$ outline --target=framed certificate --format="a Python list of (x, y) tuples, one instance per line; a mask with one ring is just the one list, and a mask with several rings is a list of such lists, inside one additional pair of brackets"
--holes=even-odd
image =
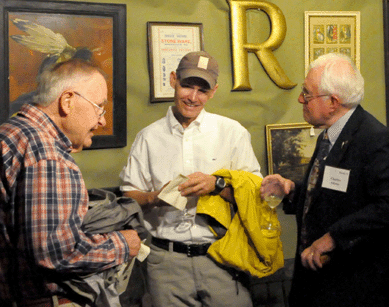
[(148, 40), (149, 71), (150, 75), (150, 99), (151, 103), (173, 101), (174, 95), (174, 90), (170, 85), (170, 73), (176, 70), (179, 62), (184, 55), (190, 52), (203, 50), (203, 28), (201, 23), (186, 23), (164, 22), (147, 22)]

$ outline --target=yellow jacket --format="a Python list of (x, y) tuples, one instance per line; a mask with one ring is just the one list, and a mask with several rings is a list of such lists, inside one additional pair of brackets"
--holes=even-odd
[[(268, 206), (266, 202), (262, 201), (260, 197), (261, 178), (248, 172), (243, 171), (223, 170), (216, 171), (213, 175), (223, 176), (227, 184), (232, 186), (234, 190), (234, 195), (238, 210), (231, 221), (231, 213), (230, 204), (218, 196), (207, 195), (200, 197), (197, 207), (197, 214), (204, 214), (210, 216), (227, 229), (225, 235), (210, 246), (208, 253), (219, 263), (239, 269), (259, 278), (271, 275), (284, 265), (284, 261), (282, 245), (278, 232), (261, 230), (261, 225), (265, 224), (270, 217), (271, 210)], [(272, 215), (272, 223), (279, 226), (279, 222), (276, 215)]]

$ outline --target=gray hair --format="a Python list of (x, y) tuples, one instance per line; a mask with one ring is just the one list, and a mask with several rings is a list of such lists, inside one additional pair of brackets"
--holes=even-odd
[(78, 84), (89, 80), (94, 73), (101, 73), (106, 79), (106, 76), (104, 72), (89, 62), (79, 59), (70, 59), (70, 60), (55, 64), (44, 70), (38, 78), (37, 94), (34, 98), (34, 103), (43, 106), (48, 106), (53, 102), (66, 90), (73, 87)]
[(343, 101), (343, 105), (351, 108), (360, 104), (364, 96), (364, 79), (360, 72), (351, 59), (346, 55), (338, 53), (330, 53), (321, 56), (311, 63), (309, 69), (318, 68), (323, 68), (319, 89), (322, 94), (332, 94), (338, 96)]

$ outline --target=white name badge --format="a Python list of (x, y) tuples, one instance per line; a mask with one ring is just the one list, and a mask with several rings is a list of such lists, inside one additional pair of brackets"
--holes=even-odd
[(350, 172), (350, 170), (342, 169), (329, 166), (325, 166), (325, 168), (323, 178), (322, 187), (343, 192), (347, 191), (348, 184)]

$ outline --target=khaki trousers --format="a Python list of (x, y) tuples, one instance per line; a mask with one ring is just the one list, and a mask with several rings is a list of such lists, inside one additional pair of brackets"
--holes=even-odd
[(147, 259), (147, 277), (149, 289), (151, 296), (153, 307), (161, 307), (172, 306), (176, 307), (185, 306), (239, 307), (252, 307), (251, 295), (248, 289), (242, 284), (240, 280), (234, 279), (235, 271), (223, 267), (218, 264), (208, 256), (203, 256), (189, 257), (185, 254), (164, 250), (151, 244), (151, 252)]

